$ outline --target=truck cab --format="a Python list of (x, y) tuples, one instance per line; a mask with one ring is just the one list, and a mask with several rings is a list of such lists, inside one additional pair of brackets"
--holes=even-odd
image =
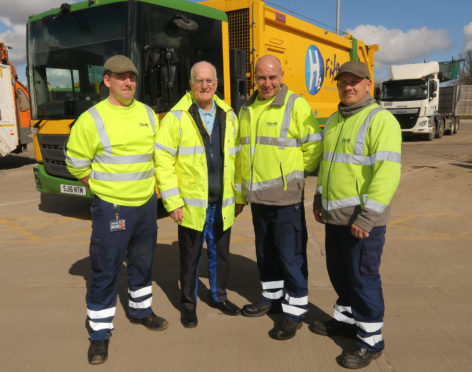
[(428, 140), (432, 140), (439, 131), (445, 132), (443, 127), (436, 117), (438, 113), (439, 101), (439, 66), (438, 62), (431, 62), (429, 63), (391, 66), (391, 73), (392, 77), (390, 80), (383, 82), (380, 97), (380, 106), (386, 108), (396, 117), (400, 124), (404, 136), (421, 136)]

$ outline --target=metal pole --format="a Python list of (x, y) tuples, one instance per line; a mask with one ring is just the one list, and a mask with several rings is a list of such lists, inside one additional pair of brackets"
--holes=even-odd
[(340, 0), (337, 0), (337, 7), (336, 24), (336, 34), (339, 34), (340, 12)]

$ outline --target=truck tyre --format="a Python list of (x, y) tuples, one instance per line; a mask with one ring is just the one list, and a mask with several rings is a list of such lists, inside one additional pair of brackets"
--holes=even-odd
[(433, 140), (435, 136), (435, 132), (433, 129), (432, 131), (425, 135), (425, 140), (428, 141), (433, 141)]
[(445, 124), (443, 119), (442, 119), (437, 122), (436, 129), (435, 138), (441, 138), (443, 136), (445, 128)]

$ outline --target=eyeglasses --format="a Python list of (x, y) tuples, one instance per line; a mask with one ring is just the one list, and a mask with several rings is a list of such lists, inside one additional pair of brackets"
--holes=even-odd
[(205, 83), (209, 86), (214, 86), (217, 82), (219, 80), (215, 79), (196, 79), (191, 81), (197, 86), (201, 86)]

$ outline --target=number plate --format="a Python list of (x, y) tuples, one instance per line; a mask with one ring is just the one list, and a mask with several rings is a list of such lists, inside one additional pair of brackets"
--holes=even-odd
[(66, 194), (81, 195), (85, 196), (86, 194), (86, 188), (82, 186), (69, 185), (65, 184), (60, 184), (60, 189), (61, 193)]

